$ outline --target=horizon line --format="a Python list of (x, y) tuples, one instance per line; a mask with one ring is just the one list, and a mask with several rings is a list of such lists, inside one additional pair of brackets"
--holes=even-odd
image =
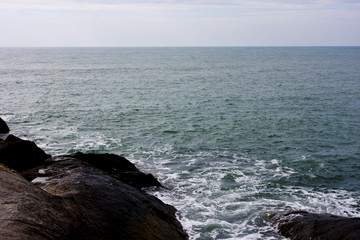
[(149, 46), (116, 46), (94, 46), (96, 45), (90, 46), (70, 46), (63, 45), (65, 46), (0, 46), (0, 48), (201, 48), (201, 47), (205, 48), (209, 48), (234, 47), (232, 48), (241, 47), (360, 47), (360, 45), (193, 45), (195, 46), (188, 45), (190, 46), (175, 45), (153, 46), (149, 45)]

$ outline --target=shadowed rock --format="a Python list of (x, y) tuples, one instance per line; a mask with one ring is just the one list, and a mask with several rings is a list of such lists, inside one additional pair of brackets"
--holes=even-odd
[(175, 216), (175, 208), (165, 204), (158, 199), (111, 176), (104, 170), (98, 169), (85, 161), (69, 156), (59, 156), (45, 160), (44, 165), (36, 167), (37, 175), (31, 183), (16, 173), (4, 166), (0, 165), (0, 223), (0, 233), (1, 239), (110, 239), (170, 239), (175, 240), (188, 238)]
[(31, 168), (35, 166), (39, 165), (46, 159), (50, 157), (50, 155), (46, 154), (42, 149), (38, 148), (34, 142), (29, 141), (21, 139), (10, 134), (4, 141), (0, 141), (0, 163), (4, 164), (10, 168), (20, 171)]
[(161, 186), (157, 179), (151, 174), (146, 174), (137, 169), (134, 164), (133, 164), (123, 157), (113, 154), (90, 154), (76, 153), (70, 156), (75, 158), (80, 159), (104, 171), (108, 174), (130, 185), (139, 189), (146, 187), (155, 186)]
[(10, 130), (8, 126), (4, 120), (0, 117), (0, 134), (5, 133), (9, 133)]
[(294, 240), (307, 240), (311, 239), (326, 240), (360, 240), (360, 218), (350, 218), (326, 214), (321, 214), (309, 213), (305, 211), (291, 211), (289, 212), (281, 212), (270, 214), (269, 219), (272, 223), (276, 225), (280, 233), (284, 236)]

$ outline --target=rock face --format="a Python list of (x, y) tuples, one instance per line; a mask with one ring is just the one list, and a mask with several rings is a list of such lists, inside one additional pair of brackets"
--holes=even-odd
[(0, 119), (0, 134), (4, 133), (8, 133), (10, 130), (8, 126), (5, 121), (1, 118)]
[(71, 215), (66, 210), (68, 204), (60, 198), (50, 194), (27, 181), (14, 171), (0, 164), (0, 235), (2, 239), (28, 239), (32, 236), (36, 239), (45, 239), (49, 236), (49, 239), (70, 239), (72, 231), (76, 233), (76, 228), (70, 223)]
[(151, 174), (146, 174), (137, 169), (134, 164), (133, 164), (126, 159), (120, 156), (113, 154), (90, 154), (76, 153), (71, 156), (82, 160), (94, 166), (95, 167), (105, 171), (108, 174), (130, 185), (139, 189), (144, 188), (142, 187), (158, 186), (160, 187), (161, 185), (155, 177)]
[[(188, 238), (181, 225), (175, 217), (176, 209), (139, 189), (151, 185), (160, 186), (159, 182), (151, 175), (140, 172), (134, 165), (124, 158), (111, 154), (87, 154), (77, 153), (72, 155), (51, 157), (38, 150), (32, 150), (25, 154), (19, 149), (37, 146), (29, 141), (24, 141), (13, 136), (0, 143), (0, 178), (0, 238), (5, 240), (20, 239), (70, 239), (88, 239), (92, 240), (109, 239), (119, 239), (123, 240), (132, 239), (164, 239), (179, 240)], [(9, 168), (16, 168), (20, 173)]]
[(0, 142), (0, 163), (1, 163), (15, 170), (20, 171), (36, 166), (40, 164), (45, 160), (51, 156), (46, 154), (42, 149), (38, 148), (34, 142), (23, 140), (19, 138), (12, 135), (9, 135), (5, 140)]
[(309, 213), (305, 211), (291, 211), (289, 212), (284, 212), (274, 213), (269, 216), (269, 220), (273, 223), (277, 225), (279, 232), (284, 236), (294, 240), (307, 240), (311, 239), (328, 240), (360, 240), (360, 218), (349, 218), (331, 215), (329, 214), (323, 214)]

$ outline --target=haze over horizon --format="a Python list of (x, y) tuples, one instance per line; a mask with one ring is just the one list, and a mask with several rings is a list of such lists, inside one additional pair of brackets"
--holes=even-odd
[(274, 0), (239, 1), (231, 0), (224, 1), (212, 0), (152, 0), (148, 1), (140, 0), (104, 0), (55, 0), (51, 1), (37, 0), (0, 0), (0, 47), (88, 47), (92, 46), (99, 47), (174, 46), (360, 46), (360, 2), (353, 0), (323, 0), (319, 1), (309, 0), (296, 1)]

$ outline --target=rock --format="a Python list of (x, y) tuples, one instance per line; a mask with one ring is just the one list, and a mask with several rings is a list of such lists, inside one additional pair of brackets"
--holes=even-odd
[(146, 187), (155, 186), (162, 186), (155, 177), (151, 174), (145, 174), (135, 167), (136, 166), (123, 157), (113, 154), (90, 154), (76, 153), (70, 156), (75, 158), (80, 159), (106, 172), (110, 175), (130, 185), (139, 189)]
[(167, 239), (178, 240), (189, 239), (175, 215), (176, 209), (141, 190), (142, 187), (162, 186), (153, 175), (143, 173), (130, 162), (124, 158), (113, 154), (88, 154), (78, 153), (71, 155), (52, 157), (47, 154), (33, 142), (21, 139), (9, 134), (5, 140), (0, 139), (0, 235), (3, 240), (28, 239), (50, 240), (61, 239), (67, 240), (84, 239), (94, 240), (107, 239), (120, 239), (124, 240), (137, 239)]
[(8, 126), (4, 120), (0, 117), (0, 133), (9, 133), (10, 130)]
[(4, 164), (10, 168), (20, 171), (39, 165), (46, 159), (50, 157), (50, 155), (46, 154), (42, 149), (38, 148), (34, 142), (23, 140), (19, 138), (12, 135), (9, 135), (4, 141), (0, 141), (0, 163)]
[(115, 172), (118, 172), (139, 171), (135, 166), (135, 165), (123, 157), (113, 154), (86, 154), (79, 152), (76, 153), (69, 156), (79, 159), (80, 159), (96, 167), (97, 168), (104, 170), (109, 173)]
[[(158, 199), (142, 191), (123, 182), (117, 177), (112, 176), (120, 173), (111, 171), (111, 164), (104, 163), (104, 159), (114, 159), (108, 161), (117, 166), (124, 166), (125, 171), (136, 172), (137, 168), (125, 159), (115, 155), (90, 155), (77, 153), (72, 156), (59, 156), (47, 159), (42, 165), (34, 168), (32, 172), (37, 172), (32, 184), (15, 172), (0, 164), (0, 216), (0, 235), (2, 239), (95, 239), (145, 239), (188, 239), (188, 237), (175, 217), (175, 208), (165, 204)], [(95, 167), (99, 163), (103, 169)]]
[(27, 181), (14, 171), (1, 164), (0, 165), (0, 233), (1, 239), (7, 240), (18, 239), (71, 239), (71, 233), (77, 229), (72, 225), (70, 213), (66, 210), (69, 203), (56, 196), (50, 194)]
[(283, 212), (273, 213), (268, 216), (270, 221), (277, 226), (278, 230), (284, 236), (294, 240), (322, 239), (331, 240), (360, 240), (360, 218), (350, 218), (326, 214), (321, 214), (311, 213), (304, 211), (292, 211), (288, 212)]

